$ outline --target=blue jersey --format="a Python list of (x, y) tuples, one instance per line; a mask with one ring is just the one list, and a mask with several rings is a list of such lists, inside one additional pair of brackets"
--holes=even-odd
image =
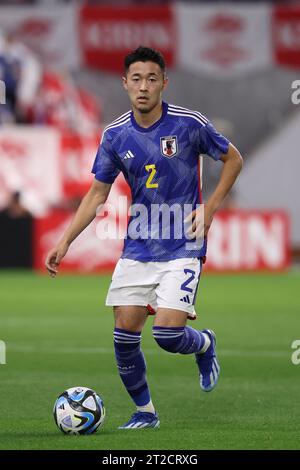
[(142, 261), (166, 261), (179, 258), (202, 257), (206, 252), (206, 242), (196, 247), (186, 235), (184, 225), (184, 217), (201, 203), (200, 158), (201, 154), (206, 154), (216, 160), (228, 152), (229, 141), (217, 132), (210, 122), (200, 113), (163, 102), (163, 110), (161, 118), (150, 127), (144, 128), (137, 124), (132, 111), (127, 112), (105, 128), (92, 170), (97, 180), (111, 184), (121, 171), (132, 190), (132, 214), (129, 220), (122, 257)]

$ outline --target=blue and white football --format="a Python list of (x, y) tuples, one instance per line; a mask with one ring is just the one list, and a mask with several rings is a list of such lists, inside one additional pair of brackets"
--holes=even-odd
[(63, 392), (57, 399), (55, 403), (53, 412), (55, 421), (58, 427), (63, 433), (70, 434), (91, 434), (97, 431), (98, 428), (103, 425), (105, 417), (105, 410), (103, 402), (101, 398), (94, 390), (84, 387), (74, 387)]

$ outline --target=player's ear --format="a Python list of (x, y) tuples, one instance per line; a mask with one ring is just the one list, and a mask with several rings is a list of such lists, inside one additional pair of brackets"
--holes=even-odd
[(167, 76), (165, 75), (164, 74), (163, 83), (163, 89), (164, 91), (167, 87), (169, 83), (169, 80)]
[(123, 76), (122, 79), (123, 86), (126, 91), (128, 87), (127, 86), (127, 77), (125, 76)]

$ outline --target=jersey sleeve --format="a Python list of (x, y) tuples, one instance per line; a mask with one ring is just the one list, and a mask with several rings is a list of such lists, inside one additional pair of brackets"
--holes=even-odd
[(204, 125), (199, 125), (194, 133), (195, 144), (198, 152), (204, 154), (206, 154), (215, 160), (218, 161), (222, 154), (227, 154), (229, 147), (229, 140), (218, 132), (209, 121)]
[(119, 167), (117, 158), (112, 146), (110, 136), (106, 133), (105, 133), (98, 148), (94, 163), (91, 171), (95, 176), (97, 180), (105, 183), (112, 184), (120, 172), (121, 170)]

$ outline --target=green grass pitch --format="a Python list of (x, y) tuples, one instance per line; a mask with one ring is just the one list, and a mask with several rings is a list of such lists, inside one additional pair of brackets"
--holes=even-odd
[[(0, 366), (1, 411), (0, 449), (148, 449), (300, 449), (299, 404), (300, 365), (293, 365), (291, 360), (293, 340), (300, 339), (300, 274), (296, 272), (270, 275), (202, 275), (197, 302), (199, 320), (188, 323), (193, 327), (214, 329), (217, 335), (218, 354), (221, 365), (221, 374), (218, 386), (213, 392), (206, 394), (200, 390), (194, 357), (169, 354), (159, 349), (151, 336), (152, 317), (148, 319), (142, 343), (148, 365), (148, 380), (151, 388), (153, 401), (160, 415), (161, 426), (158, 430), (121, 431), (116, 428), (128, 419), (134, 408), (120, 381), (114, 361), (112, 335), (113, 323), (112, 310), (103, 305), (111, 276), (60, 276), (56, 279), (24, 272), (0, 272), (0, 339), (6, 342), (6, 364)], [(103, 398), (106, 408), (106, 420), (102, 429), (92, 436), (65, 436), (56, 428), (52, 414), (53, 402), (62, 391), (73, 386), (85, 386), (95, 389)]]

